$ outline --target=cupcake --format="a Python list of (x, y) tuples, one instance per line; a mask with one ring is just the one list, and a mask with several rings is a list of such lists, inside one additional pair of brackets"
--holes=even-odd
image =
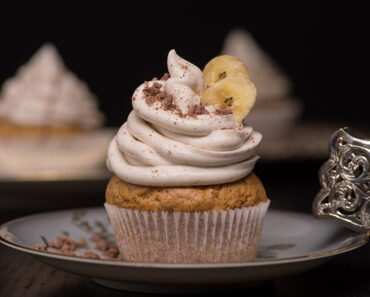
[(260, 47), (252, 36), (245, 30), (237, 29), (230, 32), (225, 39), (222, 53), (232, 55), (242, 60), (248, 67), (250, 75), (258, 90), (258, 99), (255, 107), (251, 113), (246, 119), (246, 124), (254, 127), (264, 134), (265, 139), (276, 139), (288, 134), (295, 121), (299, 116), (301, 112), (301, 105), (297, 98), (292, 98), (292, 84), (290, 80), (269, 56)]
[(249, 78), (245, 65), (239, 60), (231, 56), (216, 57), (207, 64), (203, 72), (199, 68), (178, 56), (175, 51), (170, 50), (167, 62), (169, 72), (160, 79), (155, 78), (139, 86), (134, 93), (132, 99), (133, 110), (110, 144), (108, 151), (107, 166), (114, 174), (107, 187), (105, 206), (112, 225), (123, 260), (133, 262), (170, 263), (214, 263), (252, 261), (255, 256), (262, 230), (263, 222), (269, 203), (264, 187), (256, 175), (252, 172), (258, 157), (255, 152), (263, 136), (251, 127), (243, 125), (243, 121), (253, 107), (256, 96), (256, 88)]
[(106, 156), (106, 152), (112, 133), (101, 129), (104, 117), (98, 108), (96, 96), (91, 93), (86, 84), (81, 81), (65, 67), (55, 47), (50, 44), (46, 44), (33, 56), (29, 62), (20, 68), (14, 77), (7, 80), (3, 85), (0, 100), (0, 174), (9, 174), (30, 170), (81, 170), (102, 167)]

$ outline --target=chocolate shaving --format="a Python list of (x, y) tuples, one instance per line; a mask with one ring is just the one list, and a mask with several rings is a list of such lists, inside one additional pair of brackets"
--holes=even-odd
[(206, 106), (198, 105), (194, 105), (192, 109), (190, 110), (189, 114), (190, 116), (195, 115), (202, 115), (209, 114), (208, 110), (204, 107)]
[(148, 105), (150, 106), (154, 104), (155, 102), (159, 101), (163, 101), (166, 97), (166, 95), (164, 91), (161, 91), (162, 85), (162, 84), (155, 82), (154, 82), (151, 87), (147, 86), (143, 89), (143, 92), (145, 96), (145, 100)]
[[(161, 85), (157, 83), (155, 83), (151, 86), (153, 87), (146, 86), (143, 90), (143, 93), (147, 96), (154, 96), (160, 93), (161, 91), (160, 89)], [(159, 88), (155, 85), (160, 85), (160, 87)]]
[(117, 246), (103, 239), (99, 234), (95, 234), (91, 239), (96, 245), (96, 246), (99, 250), (104, 251), (109, 258), (114, 258), (118, 257), (119, 253)]
[(90, 251), (86, 251), (84, 254), (85, 257), (93, 259), (100, 259), (100, 256), (99, 255), (95, 253)]
[(215, 111), (216, 115), (229, 115), (233, 113), (231, 112), (233, 111), (229, 110), (218, 109)]
[(77, 248), (79, 248), (86, 247), (87, 245), (85, 238), (81, 238), (79, 242), (75, 242)]
[(155, 82), (154, 82), (152, 86), (153, 88), (157, 89), (161, 89), (162, 88), (162, 84)]
[(164, 86), (162, 84), (154, 82), (151, 87), (148, 86), (143, 89), (143, 92), (145, 96), (145, 102), (150, 106), (157, 102), (161, 102), (161, 105), (164, 110), (176, 110), (176, 106), (174, 105), (173, 98), (171, 95), (167, 95), (165, 91), (160, 89)]
[(39, 250), (44, 250), (42, 251), (46, 250), (46, 246), (42, 246), (41, 244), (35, 244), (31, 247), (34, 249)]
[(53, 240), (49, 242), (49, 247), (50, 247), (54, 248), (59, 249), (63, 246), (63, 242), (59, 240)]
[(173, 104), (173, 97), (174, 96), (170, 95), (166, 97), (163, 101), (162, 105), (164, 110), (171, 110), (169, 109), (176, 107)]
[[(80, 248), (83, 248), (87, 246), (86, 239), (82, 238), (78, 241), (73, 241), (67, 236), (61, 236), (54, 240), (50, 241), (47, 245), (36, 244), (31, 247), (35, 249), (46, 251), (48, 247), (56, 249), (56, 254), (71, 256), (78, 256), (73, 252)], [(97, 249), (103, 251), (110, 260), (119, 260), (119, 251), (117, 246), (103, 239), (99, 234), (95, 234), (91, 239), (95, 244)], [(100, 256), (94, 252), (90, 251), (86, 251), (83, 256), (94, 259), (100, 259)], [(43, 239), (45, 242), (47, 241)]]
[(145, 98), (145, 102), (150, 106), (154, 104), (157, 100), (155, 96), (148, 96)]
[[(166, 111), (171, 110), (181, 118), (190, 117), (196, 118), (197, 115), (207, 115), (211, 113), (202, 105), (196, 105), (190, 108), (189, 112), (184, 115), (176, 104), (172, 95), (168, 95), (165, 91), (162, 84), (157, 82), (153, 82), (150, 88), (148, 83), (142, 91), (144, 95), (145, 101), (148, 106), (151, 106), (157, 102), (160, 102), (160, 106), (156, 107), (157, 111), (160, 107), (161, 108)], [(228, 110), (216, 110), (216, 115), (225, 115), (233, 113)], [(160, 80), (165, 80), (169, 78), (168, 72), (167, 74), (166, 72)], [(100, 242), (99, 245), (103, 248), (102, 244)]]
[(164, 73), (164, 74), (160, 79), (160, 80), (164, 80), (165, 81), (170, 77), (168, 73)]
[(117, 258), (119, 254), (119, 252), (118, 248), (114, 245), (110, 243), (109, 242), (109, 247), (107, 251), (106, 252), (107, 256), (110, 258)]

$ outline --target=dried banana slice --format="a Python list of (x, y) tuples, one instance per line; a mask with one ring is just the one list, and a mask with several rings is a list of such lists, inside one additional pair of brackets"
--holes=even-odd
[(221, 109), (231, 110), (235, 121), (241, 123), (246, 116), (247, 116), (254, 105), (256, 97), (256, 89), (254, 85), (251, 81), (244, 78), (236, 77), (230, 77), (216, 83), (205, 89), (204, 90), (201, 99), (201, 103), (204, 105), (208, 104), (209, 105), (218, 104)]
[(209, 86), (222, 80), (226, 78), (233, 77), (240, 77), (249, 79), (249, 75), (246, 67), (242, 61), (235, 57), (228, 55), (222, 55), (215, 58), (208, 62), (203, 71), (204, 85)]
[(256, 99), (256, 89), (249, 76), (246, 66), (238, 59), (229, 55), (224, 55), (212, 59), (206, 66), (203, 72), (204, 82), (204, 87), (201, 99), (201, 105), (209, 105), (218, 104), (222, 110), (223, 109), (231, 110), (235, 121), (241, 123), (253, 107)]

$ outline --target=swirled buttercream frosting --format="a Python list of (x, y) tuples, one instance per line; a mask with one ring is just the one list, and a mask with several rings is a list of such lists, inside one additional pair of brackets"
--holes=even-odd
[(121, 179), (127, 182), (139, 185), (156, 186), (185, 186), (217, 184), (235, 181), (249, 174), (253, 169), (258, 157), (255, 153), (256, 149), (262, 138), (261, 134), (255, 131), (250, 127), (235, 122), (230, 111), (219, 109), (218, 105), (201, 106), (200, 101), (203, 85), (203, 79), (202, 72), (199, 68), (178, 56), (175, 51), (171, 50), (168, 56), (168, 65), (169, 77), (165, 76), (161, 80), (154, 79), (141, 85), (135, 90), (132, 100), (133, 109), (127, 119), (111, 142), (109, 148), (107, 162), (108, 168)]
[(96, 97), (89, 90), (86, 84), (79, 79), (65, 67), (55, 47), (50, 44), (45, 44), (36, 53), (27, 64), (22, 66), (14, 77), (9, 79), (4, 83), (0, 97), (0, 118), (9, 122), (20, 125), (35, 126), (70, 126), (88, 129), (95, 128), (101, 126), (103, 119), (103, 115), (98, 109)]

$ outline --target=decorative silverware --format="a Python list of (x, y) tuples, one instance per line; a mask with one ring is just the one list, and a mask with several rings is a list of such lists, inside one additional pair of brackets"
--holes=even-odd
[(357, 138), (349, 134), (347, 128), (337, 130), (332, 136), (330, 143), (330, 157), (322, 166), (319, 171), (319, 177), (321, 189), (314, 199), (313, 206), (313, 213), (316, 218), (328, 218), (340, 223), (347, 227), (360, 232), (366, 232), (370, 230), (370, 141)]

